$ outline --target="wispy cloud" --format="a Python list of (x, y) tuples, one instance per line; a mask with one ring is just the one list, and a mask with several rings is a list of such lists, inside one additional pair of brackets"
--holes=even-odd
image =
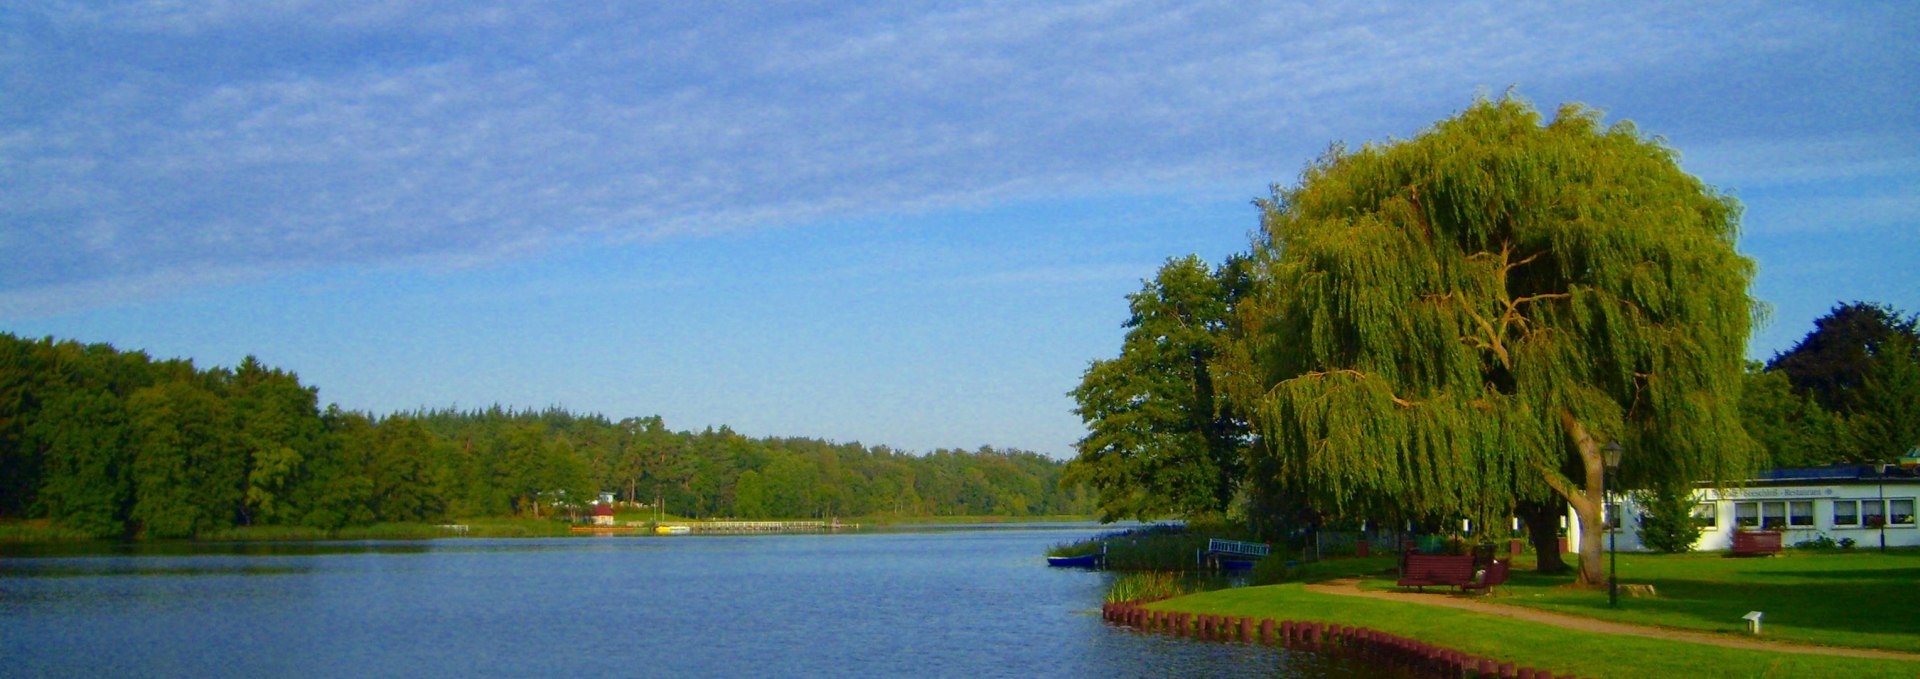
[(0, 315), (49, 306), (94, 304), (153, 286), (189, 286), (238, 275), (357, 262), (480, 261), (577, 241), (641, 241), (1048, 195), (1149, 191), (1160, 185), (1282, 178), (1332, 139), (1362, 140), (1423, 123), (1460, 106), (1473, 88), (1601, 75), (1625, 77), (1679, 62), (1722, 63), (1826, 38), (1836, 19), (1763, 5), (1717, 7), (1713, 20), (1662, 5), (1519, 8), (1474, 4), (1254, 8), (1241, 3), (1056, 3), (923, 7), (637, 5), (571, 6), (207, 2), (0, 10), (0, 227), (11, 266), (0, 272)]

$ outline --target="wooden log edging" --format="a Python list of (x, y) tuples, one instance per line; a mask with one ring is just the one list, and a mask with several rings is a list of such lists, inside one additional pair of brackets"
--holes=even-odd
[(1105, 603), (1101, 609), (1104, 621), (1145, 631), (1206, 640), (1235, 641), (1353, 657), (1402, 668), (1429, 677), (1499, 677), (1503, 679), (1549, 679), (1574, 677), (1530, 667), (1521, 667), (1368, 628), (1317, 622), (1214, 615), (1147, 609), (1144, 601)]

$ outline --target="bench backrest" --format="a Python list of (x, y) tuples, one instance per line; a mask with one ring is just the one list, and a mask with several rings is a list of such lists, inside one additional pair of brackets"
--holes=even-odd
[(1463, 582), (1469, 580), (1474, 572), (1472, 555), (1432, 555), (1408, 554), (1404, 576), (1442, 581), (1458, 581)]
[(1733, 536), (1733, 549), (1738, 552), (1776, 552), (1781, 550), (1781, 534), (1777, 532), (1756, 532), (1736, 531)]

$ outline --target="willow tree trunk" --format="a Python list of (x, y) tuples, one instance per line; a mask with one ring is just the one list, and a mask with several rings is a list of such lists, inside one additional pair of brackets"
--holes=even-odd
[(1545, 503), (1522, 503), (1518, 509), (1519, 517), (1526, 527), (1530, 541), (1536, 554), (1537, 572), (1548, 574), (1560, 574), (1570, 569), (1563, 559), (1560, 538), (1560, 520), (1565, 514), (1565, 503), (1549, 502)]
[(1565, 484), (1550, 480), (1550, 484), (1563, 494), (1573, 509), (1579, 524), (1579, 583), (1593, 585), (1604, 583), (1603, 556), (1606, 527), (1603, 520), (1604, 500), (1604, 477), (1605, 469), (1599, 445), (1584, 424), (1571, 413), (1563, 410), (1559, 415), (1564, 429), (1580, 458), (1584, 474), (1583, 484), (1579, 487), (1569, 487)]

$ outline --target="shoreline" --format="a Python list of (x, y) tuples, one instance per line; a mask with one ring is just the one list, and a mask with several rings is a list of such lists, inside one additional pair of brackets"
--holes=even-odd
[[(1656, 627), (1647, 635), (1625, 635), (1556, 626), (1539, 621), (1461, 606), (1427, 605), (1390, 596), (1352, 596), (1323, 590), (1328, 586), (1291, 583), (1197, 593), (1137, 606), (1148, 615), (1185, 615), (1190, 633), (1202, 615), (1220, 619), (1287, 620), (1306, 626), (1319, 625), (1323, 637), (1330, 626), (1363, 630), (1477, 658), (1488, 659), (1498, 666), (1551, 668), (1555, 676), (1801, 676), (1920, 677), (1920, 656), (1894, 651), (1801, 645), (1756, 646), (1702, 643)], [(1442, 593), (1409, 596), (1451, 598)], [(1478, 606), (1501, 605), (1475, 601)]]

